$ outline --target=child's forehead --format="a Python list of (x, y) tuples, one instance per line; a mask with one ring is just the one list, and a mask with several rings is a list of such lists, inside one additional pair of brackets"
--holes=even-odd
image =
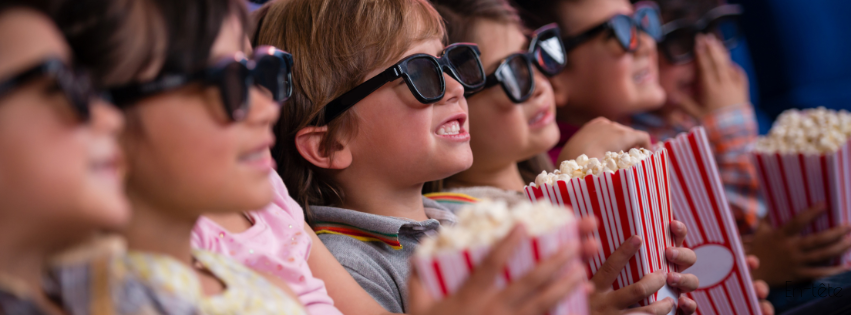
[(563, 4), (559, 9), (563, 25), (566, 25), (570, 34), (575, 34), (584, 31), (605, 21), (618, 14), (632, 15), (634, 10), (632, 4), (627, 0), (581, 0), (579, 1), (564, 1)]

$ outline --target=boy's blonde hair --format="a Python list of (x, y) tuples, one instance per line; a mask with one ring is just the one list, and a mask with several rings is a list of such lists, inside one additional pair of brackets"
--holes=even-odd
[[(368, 79), (368, 74), (400, 59), (413, 44), (428, 39), (443, 39), (445, 32), (441, 17), (426, 0), (279, 0), (260, 11), (254, 45), (273, 45), (294, 55), (294, 89), (292, 98), (282, 108), (280, 120), (274, 129), (278, 138), (273, 154), (279, 166), (278, 170), (292, 196), (309, 212), (308, 205), (341, 205), (344, 196), (339, 187), (324, 170), (306, 161), (296, 149), (294, 140), (297, 132), (315, 121), (324, 124), (323, 109), (326, 104)], [(353, 136), (358, 122), (352, 111), (348, 111), (328, 124), (328, 132), (320, 148), (331, 155), (341, 138)]]

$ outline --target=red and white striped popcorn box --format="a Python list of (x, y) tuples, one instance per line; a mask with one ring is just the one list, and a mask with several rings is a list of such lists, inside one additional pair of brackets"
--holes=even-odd
[[(459, 251), (447, 252), (440, 252), (430, 257), (424, 257), (420, 255), (414, 255), (413, 262), (427, 290), (438, 300), (445, 298), (459, 290), (476, 268), (485, 258), (490, 250), (491, 246), (483, 246)], [(509, 260), (501, 275), (496, 281), (498, 288), (504, 288), (507, 284), (519, 279), (532, 270), (537, 264), (556, 253), (559, 248), (571, 241), (579, 241), (575, 219), (555, 230), (535, 237), (530, 237), (522, 241), (518, 248)], [(587, 292), (581, 287), (577, 287), (575, 291), (567, 296), (546, 314), (550, 315), (588, 315)]]
[[(568, 181), (559, 180), (553, 185), (545, 184), (541, 187), (527, 186), (523, 189), (531, 202), (548, 202), (560, 206), (572, 207), (575, 215), (579, 217), (596, 216), (599, 224), (594, 236), (601, 240), (602, 248), (598, 255), (589, 261), (586, 267), (589, 275), (593, 275), (620, 245), (632, 235), (639, 235), (644, 241), (640, 250), (629, 262), (612, 285), (615, 290), (625, 287), (638, 281), (645, 275), (659, 270), (676, 271), (676, 266), (668, 263), (665, 257), (665, 249), (674, 245), (670, 233), (670, 222), (672, 218), (668, 173), (667, 152), (661, 150), (628, 169), (619, 170), (614, 173), (605, 172), (599, 176), (589, 175), (584, 178), (575, 178)], [(674, 302), (678, 301), (678, 291), (667, 285), (638, 304), (644, 306), (667, 297), (673, 298)], [(675, 309), (669, 314), (675, 314)]]
[[(768, 218), (775, 227), (783, 226), (798, 214), (816, 204), (824, 202), (828, 209), (827, 213), (819, 218), (804, 230), (805, 234), (821, 232), (840, 225), (851, 223), (851, 149), (848, 142), (835, 152), (821, 155), (797, 153), (792, 154), (752, 152), (761, 186), (761, 191), (768, 209)], [(851, 252), (847, 252), (839, 259), (834, 260), (832, 264), (851, 265)]]
[(697, 256), (696, 264), (682, 272), (697, 275), (699, 282), (699, 288), (687, 295), (698, 303), (697, 314), (761, 314), (742, 245), (734, 219), (724, 192), (719, 172), (704, 129), (697, 127), (657, 146), (665, 148), (669, 155), (669, 165), (671, 172), (671, 193), (674, 217), (685, 224), (688, 230), (684, 245), (694, 250)]

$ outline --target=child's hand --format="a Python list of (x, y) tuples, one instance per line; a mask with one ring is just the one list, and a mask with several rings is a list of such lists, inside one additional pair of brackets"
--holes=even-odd
[(742, 69), (731, 60), (730, 55), (725, 46), (713, 35), (698, 34), (696, 39), (695, 46), (695, 60), (697, 68), (698, 83), (695, 99), (688, 95), (680, 94), (674, 94), (670, 95), (672, 103), (678, 104), (684, 111), (693, 116), (700, 119), (714, 111), (732, 106), (746, 106), (750, 103), (749, 97), (747, 76)]
[[(573, 243), (563, 248), (556, 254), (544, 261), (518, 281), (512, 283), (502, 290), (496, 288), (494, 281), (502, 271), (508, 260), (526, 233), (524, 228), (517, 227), (493, 249), (458, 292), (442, 301), (436, 302), (424, 288), (414, 268), (409, 281), (410, 303), (409, 314), (422, 315), (440, 314), (503, 315), (521, 314), (536, 315), (544, 313), (562, 300), (562, 298), (576, 290), (591, 290), (591, 285), (585, 281), (587, 277), (582, 263), (567, 264), (581, 254), (583, 258), (592, 256), (597, 250), (596, 240), (583, 237), (583, 241)], [(596, 230), (596, 222), (593, 218), (581, 220), (579, 226), (580, 233), (585, 236)]]
[[(773, 306), (770, 302), (766, 300), (768, 296), (769, 292), (769, 288), (766, 282), (762, 280), (754, 280), (753, 283), (756, 294), (759, 301), (761, 312), (764, 315), (774, 315), (774, 310)], [(759, 268), (759, 260), (756, 256), (752, 255), (746, 255), (746, 263), (749, 269), (752, 273)]]
[[(633, 312), (643, 312), (651, 314), (667, 314), (673, 306), (674, 301), (668, 298), (655, 302), (650, 305), (632, 309), (628, 308), (659, 290), (667, 282), (671, 287), (679, 289), (683, 293), (694, 291), (698, 286), (698, 280), (695, 275), (671, 272), (667, 274), (660, 270), (652, 274), (645, 275), (642, 279), (631, 285), (615, 291), (610, 288), (620, 272), (640, 248), (642, 241), (638, 236), (632, 236), (617, 249), (606, 261), (592, 278), (596, 289), (589, 299), (592, 314), (606, 315), (611, 314), (625, 314)], [(668, 248), (665, 253), (669, 261), (679, 266), (680, 270), (685, 270), (696, 262), (694, 251), (681, 247), (687, 231), (682, 222), (672, 221), (671, 230), (674, 241), (675, 248)], [(696, 303), (687, 297), (679, 296), (679, 314), (693, 314), (696, 309)]]
[(800, 234), (804, 228), (817, 219), (827, 208), (823, 205), (819, 205), (801, 213), (780, 229), (775, 229), (765, 222), (761, 222), (753, 235), (745, 239), (745, 243), (750, 254), (757, 256), (762, 266), (753, 273), (754, 278), (764, 280), (769, 286), (780, 286), (785, 285), (787, 281), (794, 283), (813, 280), (847, 271), (849, 267), (839, 266), (818, 266), (816, 265), (841, 255), (851, 248), (851, 227), (845, 226), (836, 227), (819, 233), (804, 236)]
[(565, 145), (560, 153), (556, 167), (563, 161), (573, 159), (584, 153), (589, 157), (603, 158), (608, 151), (627, 151), (632, 148), (650, 148), (651, 146), (649, 134), (631, 128), (609, 120), (603, 117), (598, 117), (587, 123), (573, 135)]

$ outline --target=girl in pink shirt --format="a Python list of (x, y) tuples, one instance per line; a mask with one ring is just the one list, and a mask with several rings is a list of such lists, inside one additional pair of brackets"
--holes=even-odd
[[(286, 187), (276, 172), (271, 172), (269, 178), (274, 190), (274, 201), (264, 209), (245, 213), (245, 221), (251, 225), (241, 232), (233, 233), (209, 217), (201, 217), (197, 222), (192, 235), (192, 246), (230, 256), (254, 270), (274, 275), (284, 280), (311, 314), (336, 315), (342, 313), (336, 308), (326, 289), (323, 281), (314, 277), (307, 263), (311, 250), (312, 241), (310, 235), (304, 229), (304, 217), (302, 209), (289, 195)], [(218, 219), (215, 215), (210, 217)]]

